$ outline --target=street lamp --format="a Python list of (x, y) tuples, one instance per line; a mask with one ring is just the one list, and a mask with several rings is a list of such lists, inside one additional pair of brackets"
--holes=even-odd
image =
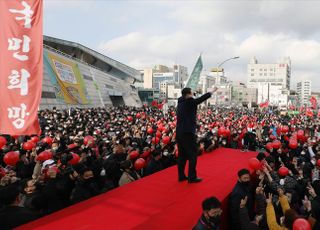
[(225, 60), (218, 65), (218, 68), (222, 66), (225, 62), (232, 60), (237, 59), (240, 57), (238, 56), (234, 56), (236, 57), (229, 58)]
[[(229, 58), (223, 61), (219, 64), (217, 69), (218, 69), (225, 63), (231, 60), (237, 59), (240, 57), (238, 56), (234, 56), (236, 57)], [(230, 89), (229, 98), (229, 104), (231, 104), (232, 96), (231, 90)], [(216, 96), (216, 103), (217, 101), (217, 94), (215, 94)]]

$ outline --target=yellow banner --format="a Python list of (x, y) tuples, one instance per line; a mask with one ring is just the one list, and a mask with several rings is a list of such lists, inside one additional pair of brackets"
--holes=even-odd
[(55, 80), (56, 86), (58, 85), (60, 89), (56, 90), (57, 98), (63, 98), (66, 104), (89, 104), (90, 102), (87, 95), (86, 90), (84, 83), (83, 77), (76, 63), (48, 52), (47, 51), (45, 57), (47, 57), (51, 67), (54, 73), (55, 79), (50, 80)]

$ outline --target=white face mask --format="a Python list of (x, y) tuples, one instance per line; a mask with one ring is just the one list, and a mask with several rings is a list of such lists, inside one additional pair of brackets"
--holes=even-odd
[(164, 152), (163, 153), (164, 156), (168, 156), (170, 154), (166, 151)]
[(315, 160), (311, 160), (311, 163), (314, 165), (316, 165), (316, 161)]
[(106, 170), (104, 169), (102, 169), (100, 173), (100, 176), (105, 176), (106, 174)]
[(280, 185), (284, 185), (285, 184), (285, 180), (284, 179), (280, 179), (280, 183), (279, 181)]

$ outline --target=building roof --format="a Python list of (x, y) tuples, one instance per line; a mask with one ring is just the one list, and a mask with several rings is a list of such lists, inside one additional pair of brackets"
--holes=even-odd
[(116, 76), (123, 79), (126, 78), (132, 78), (137, 81), (142, 81), (141, 73), (137, 70), (122, 63), (104, 55), (96, 51), (89, 48), (78, 43), (65, 40), (48, 36), (44, 36), (44, 45), (60, 51), (71, 56), (73, 58), (78, 59), (103, 71)]

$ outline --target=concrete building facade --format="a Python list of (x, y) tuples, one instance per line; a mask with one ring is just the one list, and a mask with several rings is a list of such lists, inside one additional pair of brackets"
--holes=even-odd
[(309, 80), (304, 80), (297, 83), (297, 93), (300, 105), (308, 105), (310, 97), (311, 97), (312, 82)]
[(240, 105), (257, 104), (257, 98), (258, 90), (255, 88), (247, 88), (244, 83), (240, 83), (236, 84), (233, 84), (231, 87), (231, 103), (234, 105)]
[(183, 87), (183, 83), (188, 79), (188, 68), (181, 65), (174, 65), (172, 69), (166, 66), (161, 65), (157, 65), (153, 67), (155, 68), (149, 68), (145, 69), (142, 71), (143, 81), (143, 85), (145, 89), (149, 89), (153, 88), (156, 89), (160, 89), (160, 84), (163, 82), (171, 82), (180, 87), (181, 88)]
[(258, 95), (257, 102), (259, 103), (264, 102), (268, 99), (270, 105), (277, 106), (287, 106), (290, 87), (291, 75), (291, 62), (289, 57), (284, 58), (280, 62), (272, 64), (262, 64), (258, 63), (258, 61), (255, 57), (250, 60), (250, 62), (247, 66), (247, 84), (248, 88), (256, 88), (258, 91)]

